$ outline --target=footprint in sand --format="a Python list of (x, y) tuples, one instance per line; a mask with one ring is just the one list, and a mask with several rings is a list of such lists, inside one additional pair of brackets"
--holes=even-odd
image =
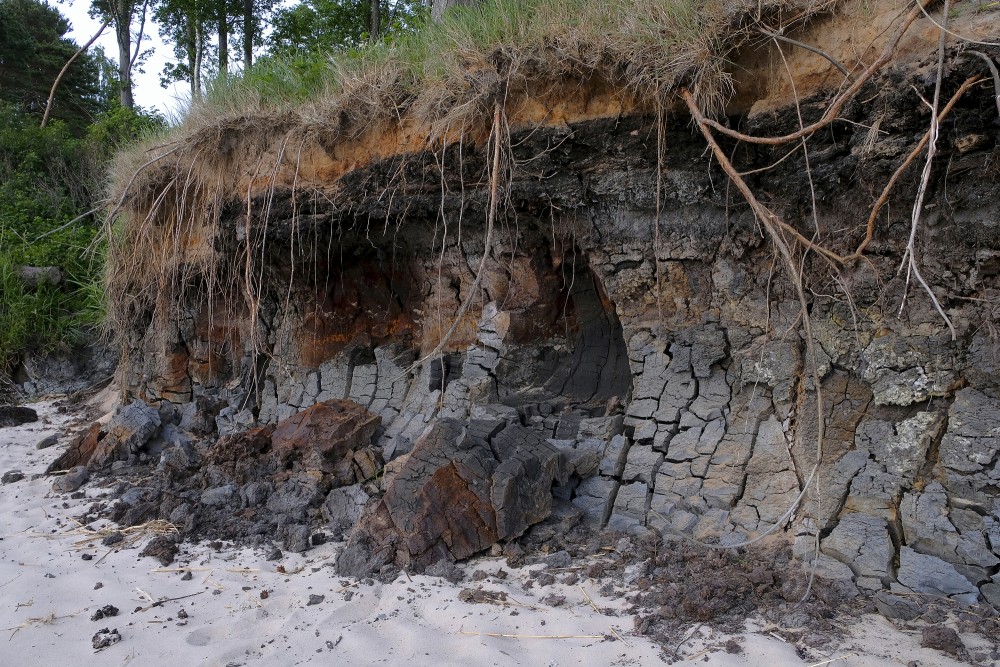
[(199, 628), (188, 635), (186, 639), (187, 643), (194, 646), (204, 646), (208, 645), (212, 638), (212, 633), (210, 628)]

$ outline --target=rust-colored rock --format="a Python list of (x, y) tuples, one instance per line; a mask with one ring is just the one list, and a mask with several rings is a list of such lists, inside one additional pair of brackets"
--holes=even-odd
[(390, 563), (420, 571), (437, 562), (465, 559), (501, 540), (516, 537), (551, 513), (553, 484), (564, 483), (569, 472), (564, 455), (537, 434), (518, 424), (505, 426), (503, 422), (482, 421), (462, 422), (446, 419), (438, 421), (417, 441), (411, 454), (391, 482), (382, 500), (364, 513), (336, 565), (340, 574), (360, 576)]
[(106, 434), (102, 431), (100, 422), (94, 422), (87, 430), (73, 439), (67, 448), (47, 469), (46, 473), (68, 470), (77, 466), (86, 466), (96, 450), (101, 439)]
[(348, 458), (353, 462), (353, 452), (369, 445), (382, 419), (353, 401), (335, 399), (314, 405), (278, 423), (274, 428), (271, 438), (272, 452), (286, 468), (291, 461), (302, 461), (305, 467), (320, 469), (327, 473), (332, 471), (331, 465)]

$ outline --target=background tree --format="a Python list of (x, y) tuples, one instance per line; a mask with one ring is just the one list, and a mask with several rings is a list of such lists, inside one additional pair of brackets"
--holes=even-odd
[[(133, 85), (132, 73), (141, 52), (141, 45), (146, 25), (146, 20), (149, 8), (149, 0), (94, 0), (93, 13), (105, 19), (110, 19), (114, 28), (118, 50), (118, 70), (120, 103), (124, 108), (134, 109)], [(132, 29), (134, 24), (138, 24), (138, 33), (133, 36)]]
[[(279, 10), (275, 13), (268, 45), (274, 54), (285, 54), (298, 51), (316, 51), (321, 52), (358, 47), (372, 37), (373, 11), (372, 0), (305, 0), (300, 4)], [(425, 4), (419, 0), (401, 0), (394, 3), (378, 3), (379, 18), (377, 22), (380, 36), (391, 36), (414, 28), (426, 10)]]
[[(29, 114), (36, 114), (41, 117), (52, 85), (62, 68), (79, 47), (64, 35), (70, 30), (69, 22), (54, 8), (39, 0), (0, 0), (0, 99)], [(101, 82), (102, 52), (82, 53), (68, 70), (60, 86), (60, 94), (53, 107), (52, 116), (65, 121), (75, 128), (79, 128), (107, 107), (107, 91)]]

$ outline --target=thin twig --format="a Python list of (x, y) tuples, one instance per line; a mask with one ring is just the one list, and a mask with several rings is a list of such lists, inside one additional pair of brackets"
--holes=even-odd
[(965, 52), (978, 56), (985, 61), (992, 75), (994, 84), (995, 99), (997, 107), (998, 115), (1000, 117), (1000, 71), (992, 59), (984, 53), (971, 49)]
[(528, 639), (604, 639), (604, 635), (539, 635), (517, 634), (500, 633), (476, 632), (460, 630), (457, 634), (471, 636), (479, 636), (505, 638)]
[[(900, 166), (895, 171), (876, 202), (868, 219), (865, 237), (853, 254), (846, 258), (850, 261), (860, 258), (873, 239), (874, 227), (878, 214), (887, 202), (892, 191), (903, 174), (926, 146), (931, 136), (929, 129)], [(970, 88), (981, 80), (977, 75), (968, 79), (963, 83), (938, 115), (938, 123), (948, 115), (958, 101)]]
[(756, 28), (763, 34), (773, 39), (782, 41), (819, 55), (827, 60), (839, 70), (846, 78), (850, 79), (850, 73), (845, 66), (830, 54), (814, 46), (790, 38), (762, 27)]
[[(775, 137), (758, 137), (733, 130), (712, 119), (706, 118), (699, 122), (729, 137), (750, 143), (766, 145), (779, 145), (798, 140), (803, 137), (808, 137), (836, 120), (841, 110), (881, 68), (890, 61), (900, 41), (912, 23), (919, 17), (923, 7), (920, 0), (916, 0), (918, 7), (911, 10), (877, 59), (841, 94), (833, 101), (817, 122), (786, 135)], [(928, 6), (937, 0), (926, 0)]]

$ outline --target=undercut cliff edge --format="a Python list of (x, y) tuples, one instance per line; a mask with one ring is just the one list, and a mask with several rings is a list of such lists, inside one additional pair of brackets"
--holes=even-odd
[[(585, 524), (679, 542), (738, 545), (765, 533), (768, 544), (787, 543), (802, 566), (847, 591), (921, 593), (1000, 605), (1000, 129), (994, 84), (984, 61), (957, 38), (946, 39), (940, 107), (973, 78), (943, 120), (913, 246), (920, 271), (953, 326), (955, 335), (904, 262), (926, 151), (901, 175), (874, 221), (873, 238), (857, 256), (875, 200), (927, 131), (938, 68), (938, 28), (922, 14), (908, 28), (890, 60), (848, 98), (834, 121), (796, 140), (771, 147), (712, 132), (756, 199), (779, 217), (802, 282), (822, 392), (825, 437), (817, 459), (817, 392), (795, 280), (772, 237), (712, 152), (680, 96), (657, 108), (599, 77), (536, 82), (491, 101), (480, 127), (436, 135), (403, 117), (348, 134), (289, 134), (295, 119), (225, 119), (188, 163), (174, 156), (152, 163), (134, 186), (150, 194), (154, 252), (127, 278), (151, 299), (120, 297), (123, 408), (74, 444), (53, 469), (87, 466), (122, 476), (144, 465), (148, 476), (128, 488), (113, 513), (124, 524), (164, 518), (184, 532), (306, 549), (317, 532), (348, 541), (336, 567), (355, 575), (390, 565), (422, 570), (512, 541), (556, 510)], [(825, 56), (758, 35), (730, 55), (734, 94), (720, 124), (754, 136), (783, 136), (815, 122), (879, 55), (913, 4), (847, 2), (786, 34), (820, 49), (852, 72), (846, 79)], [(962, 1), (953, 5), (952, 30), (980, 41), (1000, 41), (1000, 13)], [(197, 198), (211, 178), (224, 180), (228, 194), (210, 206)], [(196, 205), (205, 207), (195, 224), (169, 226)], [(996, 62), (997, 46), (974, 47)]]

